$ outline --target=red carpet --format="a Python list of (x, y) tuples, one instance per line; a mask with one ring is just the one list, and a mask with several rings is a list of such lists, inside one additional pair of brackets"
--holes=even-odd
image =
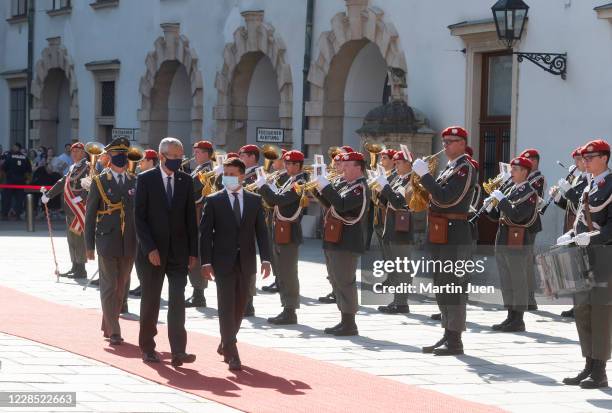
[[(40, 299), (0, 286), (0, 300), (2, 307), (0, 318), (0, 331), (49, 345), (102, 362), (158, 383), (179, 389), (244, 411), (261, 412), (349, 412), (468, 412), (473, 413), (502, 411), (496, 408), (471, 402), (316, 360), (280, 351), (239, 343), (244, 370), (235, 374), (227, 370), (227, 366), (216, 353), (217, 338), (189, 331), (188, 350), (197, 354), (197, 362), (186, 368), (173, 369), (169, 362), (170, 354), (163, 352), (164, 362), (157, 365), (146, 365), (140, 359), (140, 352), (137, 346), (138, 326), (137, 321), (121, 320), (124, 344), (115, 348), (104, 342), (99, 328), (101, 315), (99, 311), (66, 306)], [(158, 351), (168, 351), (167, 332), (165, 325), (158, 325)]]

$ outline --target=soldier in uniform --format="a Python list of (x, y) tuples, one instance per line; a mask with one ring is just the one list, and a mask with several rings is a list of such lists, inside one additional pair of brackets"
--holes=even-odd
[(578, 246), (584, 247), (589, 246), (589, 257), (593, 259), (594, 271), (597, 285), (589, 291), (575, 294), (574, 298), (575, 320), (583, 357), (586, 359), (585, 368), (577, 376), (563, 379), (563, 383), (569, 385), (579, 385), (584, 389), (602, 388), (608, 386), (606, 371), (606, 365), (611, 353), (612, 311), (612, 283), (610, 279), (609, 254), (602, 246), (612, 244), (612, 174), (608, 166), (610, 155), (610, 146), (606, 141), (599, 139), (588, 142), (580, 151), (586, 165), (586, 171), (591, 174), (589, 181), (582, 194), (573, 229), (558, 239), (559, 245), (571, 241)]
[[(382, 205), (377, 192), (372, 192), (372, 199), (370, 209), (370, 214), (372, 218), (372, 225), (373, 231), (376, 235), (379, 244), (382, 248), (383, 243), (382, 234), (383, 234), (385, 218), (385, 205)], [(395, 168), (393, 157), (395, 155), (396, 151), (392, 149), (386, 149), (380, 152), (380, 165), (384, 168), (386, 175), (386, 180), (392, 183), (397, 175)], [(370, 233), (367, 237), (371, 237)]]
[[(156, 168), (159, 164), (159, 159), (158, 155), (156, 151), (152, 149), (146, 149), (144, 153), (144, 157), (139, 163), (138, 168), (141, 173), (151, 169)], [(139, 286), (132, 290), (128, 290), (128, 294), (136, 297), (140, 297), (142, 292), (140, 284)], [(135, 265), (137, 276), (140, 282), (143, 271), (141, 267), (140, 262), (136, 259)], [(127, 303), (124, 299), (124, 306), (127, 310)], [(128, 289), (130, 284), (128, 281)]]
[(303, 153), (297, 150), (292, 150), (285, 153), (283, 157), (287, 178), (284, 183), (279, 187), (267, 184), (265, 177), (260, 177), (256, 182), (259, 192), (265, 203), (272, 207), (272, 229), (271, 233), (272, 261), (277, 279), (283, 310), (278, 316), (267, 319), (269, 323), (279, 325), (288, 325), (297, 323), (296, 309), (300, 308), (300, 301), (298, 273), (299, 245), (303, 242), (301, 227), (302, 210), (301, 197), (296, 191), (295, 184), (305, 184), (307, 176), (302, 172), (304, 157)]
[(99, 175), (93, 177), (87, 202), (85, 222), (85, 238), (88, 260), (95, 259), (94, 252), (97, 248), (100, 274), (100, 295), (103, 315), (102, 326), (104, 337), (109, 338), (112, 345), (118, 345), (123, 342), (119, 321), (119, 316), (126, 288), (135, 259), (136, 249), (136, 237), (134, 219), (134, 198), (136, 177), (127, 171), (127, 152), (130, 144), (128, 138), (118, 137), (104, 148), (111, 158), (110, 166)]
[[(203, 178), (203, 174), (212, 171), (213, 167), (211, 158), (213, 153), (213, 144), (209, 141), (203, 140), (193, 144), (193, 152), (195, 159), (196, 166), (191, 175), (193, 180), (194, 196), (196, 204), (196, 219), (199, 222), (205, 199), (208, 194), (217, 191)], [(201, 276), (200, 269), (196, 266), (190, 270), (189, 275), (190, 282), (193, 288), (193, 295), (185, 301), (186, 308), (195, 307), (206, 307), (206, 300), (204, 295), (204, 291), (208, 285), (208, 280)]]
[[(245, 165), (245, 176), (243, 182), (243, 187), (254, 183), (257, 178), (256, 172), (259, 162), (260, 153), (259, 148), (255, 145), (249, 144), (241, 147), (239, 151), (239, 157)], [(252, 317), (255, 315), (255, 311), (253, 303), (253, 298), (256, 293), (256, 277), (251, 277), (251, 286), (250, 288), (251, 296), (247, 303), (246, 309), (243, 317)]]
[[(390, 180), (384, 176), (378, 176), (376, 181), (379, 189), (381, 188), (379, 198), (385, 209), (381, 244), (383, 252), (383, 258), (388, 261), (394, 261), (398, 257), (411, 256), (411, 246), (414, 242), (408, 201), (411, 191), (412, 155), (398, 150), (393, 157), (395, 163), (396, 177)], [(409, 313), (408, 294), (396, 292), (393, 300), (389, 305), (377, 307), (380, 312), (387, 314)], [(385, 284), (398, 287), (405, 283), (411, 283), (412, 277), (404, 277), (401, 273), (394, 272), (389, 275)]]
[[(3, 162), (0, 169), (5, 173), (6, 179), (6, 184), (17, 185), (22, 185), (26, 184), (28, 177), (32, 172), (32, 165), (26, 155), (21, 152), (22, 147), (20, 143), (14, 143), (10, 151), (3, 156)], [(23, 210), (25, 194), (23, 189), (6, 188), (2, 190), (2, 220), (7, 220), (12, 206), (15, 213), (16, 220), (19, 220)]]
[(357, 264), (359, 257), (365, 250), (365, 227), (367, 223), (367, 215), (370, 199), (370, 193), (367, 181), (364, 176), (365, 168), (364, 156), (359, 152), (342, 153), (342, 159), (345, 184), (339, 190), (335, 187), (323, 176), (317, 177), (317, 184), (321, 198), (329, 207), (326, 213), (323, 247), (328, 257), (328, 270), (339, 309), (342, 315), (341, 322), (335, 326), (324, 330), (325, 333), (337, 336), (347, 336), (358, 335), (358, 329), (355, 320), (358, 304), (356, 277)]
[[(500, 220), (495, 242), (496, 248), (496, 259), (500, 275), (503, 301), (508, 313), (506, 319), (499, 324), (493, 325), (492, 329), (496, 331), (511, 332), (525, 331), (523, 316), (528, 307), (529, 299), (529, 279), (530, 273), (528, 269), (533, 264), (533, 245), (536, 233), (534, 224), (539, 213), (537, 208), (539, 196), (533, 187), (529, 184), (527, 179), (532, 167), (531, 161), (523, 157), (517, 157), (511, 161), (511, 175), (514, 185), (505, 193), (499, 190), (494, 190), (489, 198), (484, 201), (488, 206), (489, 215), (495, 220)], [(493, 207), (495, 202), (498, 202), (497, 207)]]
[[(476, 181), (476, 173), (472, 164), (465, 153), (468, 132), (462, 127), (454, 126), (446, 129), (441, 133), (446, 156), (449, 160), (447, 166), (436, 179), (431, 176), (428, 163), (419, 158), (413, 162), (413, 173), (419, 174), (421, 184), (430, 194), (428, 217), (428, 247), (433, 257), (442, 261), (449, 260), (464, 260), (470, 258), (472, 238), (470, 226), (467, 219)], [(463, 354), (462, 332), (466, 330), (466, 310), (467, 292), (452, 292), (444, 291), (435, 295), (441, 314), (442, 327), (446, 330), (442, 339), (432, 346), (423, 347), (423, 352), (439, 355), (454, 355)], [(437, 272), (432, 275), (435, 286), (466, 286), (468, 277), (460, 277), (452, 273)]]
[(71, 145), (70, 152), (73, 163), (70, 167), (67, 174), (61, 179), (48, 191), (44, 193), (41, 198), (41, 202), (45, 204), (51, 199), (60, 194), (63, 194), (64, 206), (68, 231), (67, 236), (72, 267), (68, 272), (60, 274), (60, 276), (77, 279), (87, 278), (85, 264), (87, 261), (85, 245), (83, 233), (85, 222), (85, 208), (87, 196), (87, 188), (82, 186), (81, 179), (86, 177), (90, 170), (90, 166), (82, 143), (76, 142)]

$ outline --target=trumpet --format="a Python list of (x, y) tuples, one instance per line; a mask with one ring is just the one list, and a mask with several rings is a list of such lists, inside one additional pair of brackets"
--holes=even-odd
[(93, 141), (94, 142), (88, 142), (85, 146), (84, 151), (89, 155), (90, 159), (90, 171), (89, 176), (93, 178), (96, 168), (96, 163), (97, 159), (104, 151), (104, 146), (102, 143)]
[(370, 169), (374, 169), (376, 165), (376, 156), (381, 152), (386, 149), (385, 145), (373, 142), (367, 142), (364, 144), (364, 148), (369, 152), (370, 156)]
[(490, 195), (493, 191), (499, 189), (506, 181), (503, 174), (501, 173), (494, 178), (489, 178), (487, 182), (482, 182), (482, 186), (486, 193)]
[(269, 172), (272, 165), (273, 161), (280, 159), (282, 155), (282, 151), (280, 147), (276, 145), (272, 144), (266, 144), (262, 146), (261, 150), (265, 159), (264, 158), (264, 163), (263, 167), (265, 172)]
[(135, 173), (136, 168), (138, 162), (144, 158), (144, 150), (141, 146), (137, 145), (132, 145), (128, 150), (128, 171), (131, 173)]
[(310, 181), (303, 184), (295, 183), (293, 187), (298, 195), (301, 195), (305, 193), (305, 192), (309, 192), (316, 188), (318, 183), (315, 179)]
[[(429, 202), (429, 192), (424, 188), (420, 182), (420, 178), (418, 174), (412, 173), (410, 182), (412, 189), (411, 197), (408, 203), (409, 209), (416, 212), (421, 212), (427, 209), (427, 206)], [(438, 156), (445, 150), (443, 149), (436, 153), (425, 157), (422, 160), (428, 162), (429, 172), (432, 173), (437, 169), (438, 163)]]

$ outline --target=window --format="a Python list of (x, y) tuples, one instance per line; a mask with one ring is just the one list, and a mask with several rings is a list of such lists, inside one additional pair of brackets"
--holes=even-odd
[(11, 16), (13, 17), (17, 17), (26, 16), (27, 14), (27, 0), (11, 0)]
[(19, 142), (20, 144), (25, 145), (26, 135), (26, 88), (14, 88), (10, 90), (10, 139), (11, 143)]
[(67, 9), (71, 8), (71, 0), (52, 0), (52, 10), (60, 10)]
[(101, 116), (115, 116), (115, 81), (103, 81), (100, 86), (101, 88)]

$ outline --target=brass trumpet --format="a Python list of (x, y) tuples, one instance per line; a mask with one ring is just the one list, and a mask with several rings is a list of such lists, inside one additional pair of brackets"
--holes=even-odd
[[(416, 212), (421, 212), (427, 209), (429, 201), (429, 192), (424, 188), (420, 182), (420, 178), (418, 174), (412, 172), (410, 182), (412, 189), (410, 200), (408, 202), (409, 209)], [(429, 173), (434, 173), (438, 165), (438, 156), (445, 150), (443, 149), (436, 153), (423, 158), (422, 160), (428, 162)]]
[(372, 142), (367, 142), (364, 144), (364, 148), (369, 152), (370, 156), (370, 167), (371, 169), (375, 169), (376, 165), (376, 156), (381, 152), (386, 149), (385, 145), (383, 144)]
[(269, 172), (273, 162), (274, 161), (281, 158), (282, 154), (282, 150), (279, 146), (272, 144), (266, 144), (262, 146), (261, 150), (265, 159), (264, 160), (264, 165), (263, 165), (265, 173)]
[(138, 162), (144, 158), (144, 150), (141, 146), (137, 145), (132, 145), (128, 150), (128, 171), (131, 173), (135, 173)]
[(84, 150), (89, 155), (90, 159), (90, 171), (89, 176), (91, 177), (95, 174), (97, 158), (104, 152), (104, 146), (102, 143), (93, 141), (86, 143)]

